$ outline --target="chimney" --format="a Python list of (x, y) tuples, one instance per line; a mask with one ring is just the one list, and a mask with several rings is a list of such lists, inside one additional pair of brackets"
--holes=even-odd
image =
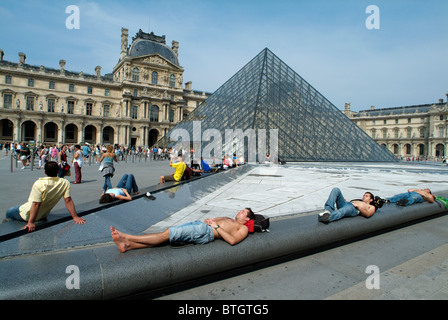
[(59, 63), (60, 67), (60, 71), (61, 73), (65, 73), (65, 69), (66, 61), (64, 60), (60, 60)]
[(375, 110), (375, 106), (371, 106), (370, 109), (371, 110)]
[(439, 104), (442, 104), (443, 103), (443, 99), (439, 99)]
[(178, 58), (178, 56), (179, 42), (173, 40), (172, 43), (172, 49)]
[(99, 79), (101, 76), (101, 68), (102, 70), (101, 66), (96, 66), (95, 71), (96, 77)]
[(121, 47), (120, 60), (121, 60), (127, 55), (128, 39), (128, 29), (124, 28), (122, 28), (121, 31)]
[(0, 61), (3, 61), (4, 53), (4, 52), (1, 48), (0, 50)]
[(192, 89), (192, 81), (188, 81), (190, 82), (186, 82), (185, 85), (185, 90), (191, 91)]
[(19, 52), (19, 65), (21, 66), (25, 64), (26, 57), (25, 53), (21, 52)]

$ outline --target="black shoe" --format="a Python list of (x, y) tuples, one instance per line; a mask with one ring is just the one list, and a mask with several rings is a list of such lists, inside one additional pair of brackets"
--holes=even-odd
[(406, 206), (409, 202), (410, 201), (406, 199), (402, 199), (398, 201), (397, 200), (396, 205), (402, 206)]
[(147, 192), (145, 195), (148, 199), (153, 200), (157, 199), (153, 196), (153, 194), (152, 196), (150, 192)]

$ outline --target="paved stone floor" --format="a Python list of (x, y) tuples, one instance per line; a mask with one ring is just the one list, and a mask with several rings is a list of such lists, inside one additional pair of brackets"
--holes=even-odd
[[(22, 170), (22, 165), (13, 163), (13, 172), (11, 172), (11, 158), (0, 151), (0, 179), (3, 183), (0, 186), (0, 222), (4, 219), (6, 209), (13, 206), (26, 202), (33, 183), (40, 177), (45, 176), (43, 169), (29, 168)], [(169, 161), (151, 161), (143, 159), (129, 157), (126, 161), (119, 161), (119, 163), (115, 163), (116, 172), (114, 178), (112, 178), (112, 185), (116, 186), (124, 173), (132, 173), (136, 178), (138, 186), (141, 188), (157, 184), (161, 175), (169, 174), (175, 171), (169, 165)], [(72, 195), (75, 205), (92, 201), (99, 199), (104, 181), (100, 171), (98, 171), (99, 165), (93, 162), (89, 164), (88, 162), (83, 165), (82, 170), (83, 179), (81, 184), (72, 184)], [(56, 206), (54, 210), (66, 208), (62, 200)], [(74, 169), (72, 169), (72, 176), (67, 178), (69, 181), (74, 182)], [(70, 155), (68, 160), (71, 161)]]
[[(160, 299), (362, 299), (448, 299), (448, 215), (421, 223), (291, 261), (285, 262), (171, 295), (166, 295)], [(436, 163), (411, 163), (401, 162), (396, 164), (372, 163), (300, 163), (279, 167), (266, 165), (257, 167), (222, 187), (210, 193), (206, 193), (193, 203), (173, 213), (167, 218), (153, 225), (146, 226), (145, 232), (151, 232), (188, 221), (219, 216), (234, 216), (240, 208), (250, 207), (256, 212), (277, 219), (299, 214), (304, 215), (315, 214), (320, 211), (331, 189), (336, 186), (340, 188), (347, 199), (360, 198), (366, 189), (383, 198), (415, 187), (430, 187), (434, 194), (447, 191), (448, 168)], [(25, 202), (33, 182), (44, 175), (42, 170), (20, 169), (20, 165), (11, 172), (11, 159), (0, 152), (0, 217), (2, 221), (7, 208)], [(141, 189), (157, 184), (160, 176), (173, 172), (166, 161), (145, 161), (141, 159), (129, 159), (116, 164), (117, 172), (112, 182), (115, 186), (122, 174), (133, 172)], [(103, 180), (96, 163), (83, 165), (83, 184), (72, 185), (72, 196), (76, 204), (86, 203), (99, 199)], [(367, 290), (366, 283), (368, 266), (378, 266), (380, 289)], [(62, 200), (55, 209), (65, 209)], [(73, 182), (74, 176), (67, 178)]]

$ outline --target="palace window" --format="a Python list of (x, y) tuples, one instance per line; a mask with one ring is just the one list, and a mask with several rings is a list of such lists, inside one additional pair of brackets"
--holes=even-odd
[(110, 89), (105, 89), (105, 96), (110, 96)]
[(74, 92), (74, 84), (69, 84), (69, 90), (70, 92)]
[(67, 113), (70, 114), (74, 114), (74, 101), (68, 101), (67, 104)]
[(26, 97), (26, 110), (30, 110), (33, 111), (34, 109), (34, 97)]
[(174, 88), (175, 86), (175, 75), (173, 74), (171, 74), (169, 78), (169, 86), (170, 88)]
[(132, 71), (132, 81), (139, 81), (139, 70), (136, 66)]
[(91, 116), (92, 114), (92, 110), (93, 108), (92, 103), (86, 103), (86, 115)]
[(131, 118), (133, 119), (137, 119), (138, 113), (138, 106), (132, 106), (131, 114)]
[(7, 84), (11, 84), (12, 82), (12, 76), (10, 75), (6, 75), (5, 78), (5, 83)]
[(109, 117), (110, 109), (110, 105), (104, 105), (103, 108), (103, 116), (105, 117)]
[(4, 94), (3, 107), (7, 109), (11, 109), (12, 107), (12, 95), (10, 94)]
[(155, 70), (153, 73), (152, 71), (151, 79), (151, 83), (157, 85), (158, 83), (158, 74)]
[(47, 108), (48, 112), (56, 112), (54, 111), (55, 103), (55, 99), (48, 99), (48, 104)]
[(28, 81), (28, 86), (30, 87), (34, 87), (34, 79), (33, 78), (29, 78)]
[(425, 130), (426, 132), (425, 128), (421, 128), (420, 131), (420, 138), (425, 138)]
[(87, 92), (88, 94), (92, 94), (93, 90), (91, 86), (88, 86), (87, 88)]
[(159, 107), (156, 105), (152, 105), (150, 109), (150, 121), (154, 122), (158, 122), (159, 116)]
[(174, 122), (174, 112), (176, 112), (172, 109), (170, 109), (169, 112), (169, 122)]
[(49, 89), (55, 89), (55, 82), (53, 81), (49, 81)]

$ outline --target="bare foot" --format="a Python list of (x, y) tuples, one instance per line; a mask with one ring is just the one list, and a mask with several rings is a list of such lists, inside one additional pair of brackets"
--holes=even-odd
[(128, 246), (127, 242), (129, 242), (121, 235), (123, 234), (114, 228), (115, 227), (110, 226), (111, 234), (113, 240), (116, 244), (120, 252), (123, 253), (127, 251), (128, 250)]

